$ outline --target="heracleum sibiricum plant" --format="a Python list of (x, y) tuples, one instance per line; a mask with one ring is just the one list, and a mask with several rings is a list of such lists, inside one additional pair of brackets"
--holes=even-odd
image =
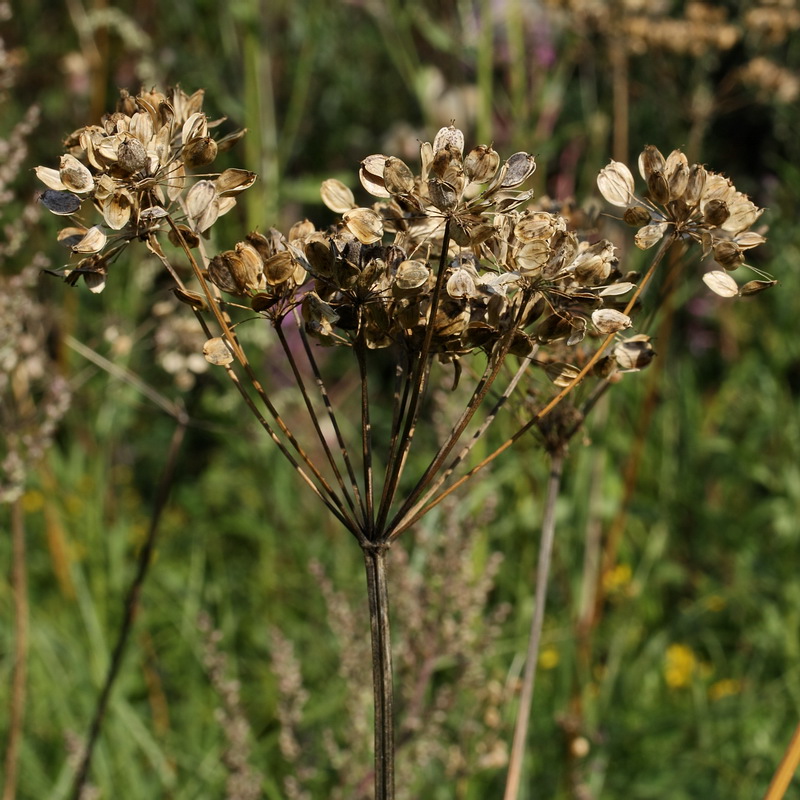
[[(614, 162), (600, 174), (599, 188), (609, 202), (625, 209), (625, 219), (642, 227), (635, 240), (642, 248), (664, 240), (644, 278), (621, 271), (611, 242), (584, 237), (563, 215), (537, 206), (525, 184), (536, 167), (533, 156), (521, 151), (503, 160), (488, 144), (466, 149), (463, 134), (451, 124), (421, 146), (418, 172), (396, 157), (376, 154), (363, 159), (359, 174), (361, 185), (376, 201), (361, 207), (348, 187), (334, 179), (322, 183), (322, 200), (340, 219), (325, 231), (303, 220), (284, 233), (269, 227), (249, 233), (231, 248), (210, 256), (205, 250), (210, 229), (257, 177), (244, 169), (209, 172), (219, 149), (234, 142), (240, 133), (217, 141), (202, 107), (203, 94), (176, 90), (123, 95), (115, 112), (69, 136), (58, 170), (39, 166), (37, 174), (47, 187), (41, 198), (48, 210), (71, 219), (58, 238), (76, 257), (62, 272), (70, 285), (82, 278), (93, 292), (101, 291), (129, 245), (142, 242), (173, 276), (175, 295), (190, 307), (206, 334), (205, 358), (225, 371), (255, 417), (305, 483), (357, 541), (365, 558), (371, 627), (375, 710), (375, 798), (394, 798), (393, 704), (386, 559), (392, 541), (548, 415), (569, 394), (593, 380), (601, 384), (647, 364), (653, 352), (646, 334), (625, 335), (632, 324), (630, 312), (672, 242), (688, 236), (723, 268), (710, 271), (705, 281), (720, 294), (734, 294), (728, 272), (741, 264), (743, 252), (764, 240), (748, 230), (761, 212), (723, 178), (688, 164), (677, 150), (666, 159), (654, 148), (646, 148), (640, 163), (648, 194), (637, 200), (628, 167)], [(294, 377), (309, 424), (289, 426), (236, 333), (242, 323), (269, 326)], [(475, 384), (446, 435), (428, 454), (415, 452), (413, 463), (428, 463), (417, 475), (406, 475), (413, 445), (430, 446), (417, 432), (422, 406), (441, 369), (452, 383), (470, 374)], [(536, 409), (513, 436), (480, 462), (470, 466), (469, 454), (519, 384), (536, 400)], [(359, 388), (359, 421), (353, 434), (345, 423), (347, 399), (330, 395), (320, 346), (349, 351)], [(378, 441), (371, 423), (378, 403), (391, 406), (391, 421), (386, 438)], [(388, 391), (376, 375), (375, 365), (392, 366), (395, 384)], [(741, 294), (763, 288), (769, 280), (743, 286)], [(299, 346), (286, 338), (292, 327)]]

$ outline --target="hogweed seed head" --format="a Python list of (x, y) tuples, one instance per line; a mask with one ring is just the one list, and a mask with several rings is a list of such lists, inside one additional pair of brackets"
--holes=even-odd
[[(650, 249), (667, 235), (699, 243), (705, 255), (712, 254), (717, 264), (727, 270), (734, 270), (744, 264), (744, 251), (766, 241), (762, 234), (749, 230), (763, 212), (744, 194), (736, 190), (731, 181), (719, 174), (707, 171), (701, 164), (689, 165), (684, 154), (674, 149), (666, 159), (656, 147), (647, 145), (638, 158), (639, 171), (647, 186), (647, 192), (641, 199), (635, 195), (633, 176), (626, 165), (613, 161), (599, 173), (597, 184), (601, 194), (611, 204), (625, 209), (622, 217), (626, 223), (639, 228), (633, 241), (641, 249)], [(740, 293), (732, 277), (714, 278), (704, 281), (712, 290), (724, 296), (734, 296)]]

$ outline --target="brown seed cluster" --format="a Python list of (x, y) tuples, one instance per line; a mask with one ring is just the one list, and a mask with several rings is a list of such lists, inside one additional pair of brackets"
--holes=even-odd
[[(164, 94), (154, 91), (132, 96), (123, 91), (116, 111), (103, 117), (100, 125), (89, 125), (72, 133), (65, 142), (67, 149), (57, 168), (36, 167), (37, 176), (47, 187), (39, 199), (53, 214), (74, 217), (75, 223), (59, 232), (59, 241), (82, 259), (69, 269), (68, 278), (72, 284), (82, 275), (93, 292), (103, 290), (109, 262), (133, 239), (146, 240), (164, 229), (167, 214), (179, 219), (188, 239), (195, 238), (235, 205), (236, 195), (255, 181), (255, 174), (242, 170), (228, 170), (217, 176), (191, 181), (187, 177), (192, 170), (209, 168), (220, 150), (241, 137), (242, 131), (217, 142), (210, 134), (220, 121), (210, 122), (202, 110), (204, 93), (201, 89), (190, 96), (177, 87)], [(82, 216), (85, 202), (90, 201), (103, 221), (90, 227)]]
[(751, 281), (740, 289), (726, 271), (732, 271), (743, 265), (746, 251), (766, 242), (764, 235), (750, 229), (763, 212), (745, 195), (737, 190), (730, 180), (719, 174), (708, 171), (700, 164), (689, 165), (686, 156), (678, 150), (672, 151), (666, 159), (655, 146), (646, 146), (638, 160), (639, 171), (647, 186), (647, 191), (641, 199), (634, 194), (634, 178), (628, 167), (614, 160), (600, 172), (597, 182), (602, 195), (611, 204), (624, 209), (623, 220), (639, 229), (634, 240), (640, 249), (650, 249), (667, 235), (697, 242), (702, 246), (704, 256), (713, 255), (714, 262), (724, 270), (715, 270), (703, 279), (716, 293), (729, 296), (752, 293), (774, 285), (775, 281)]
[(533, 156), (520, 151), (504, 161), (488, 144), (465, 152), (463, 133), (451, 125), (420, 147), (420, 170), (416, 175), (402, 159), (377, 153), (363, 160), (359, 175), (362, 186), (378, 200), (370, 207), (357, 206), (352, 191), (336, 179), (323, 182), (321, 193), (324, 203), (342, 217), (332, 229), (318, 232), (307, 220), (294, 226), (286, 238), (276, 231), (251, 234), (234, 248), (213, 258), (208, 269), (209, 278), (224, 292), (248, 297), (253, 308), (278, 322), (294, 308), (299, 308), (307, 332), (329, 346), (363, 344), (370, 350), (395, 346), (417, 353), (427, 337), (430, 351), (449, 362), (478, 349), (528, 356), (538, 345), (563, 340), (574, 346), (591, 330), (604, 334), (627, 328), (631, 320), (613, 307), (614, 298), (634, 288), (621, 274), (610, 241), (584, 242), (561, 214), (525, 207), (533, 193), (522, 186), (536, 168)]

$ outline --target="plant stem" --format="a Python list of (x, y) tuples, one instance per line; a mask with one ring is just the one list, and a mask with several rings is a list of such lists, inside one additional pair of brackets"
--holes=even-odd
[(555, 529), (555, 507), (560, 490), (564, 459), (564, 451), (557, 451), (551, 455), (551, 466), (542, 525), (537, 570), (534, 613), (531, 625), (521, 697), (515, 728), (504, 800), (514, 800), (518, 797), (533, 695), (540, 642), (544, 618), (547, 588)]
[(5, 756), (5, 780), (2, 796), (3, 800), (13, 800), (16, 796), (20, 746), (21, 746), (26, 693), (28, 641), (28, 604), (24, 518), (21, 496), (15, 500), (11, 507), (11, 530), (13, 555), (12, 578), (15, 625), (14, 652), (8, 739)]
[(795, 772), (800, 764), (800, 723), (795, 731), (788, 747), (771, 782), (766, 794), (764, 800), (782, 800)]
[(371, 633), (374, 698), (374, 730), (375, 800), (395, 800), (394, 752), (393, 682), (386, 564), (387, 544), (379, 543), (363, 548), (366, 571)]

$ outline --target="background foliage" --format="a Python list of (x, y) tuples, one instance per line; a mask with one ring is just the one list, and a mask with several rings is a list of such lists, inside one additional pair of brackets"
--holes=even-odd
[[(262, 176), (216, 233), (218, 247), (231, 247), (242, 228), (284, 227), (305, 215), (324, 226), (328, 215), (317, 195), (321, 179), (336, 176), (353, 186), (359, 160), (372, 151), (407, 155), (453, 118), (471, 142), (492, 140), (501, 154), (524, 148), (538, 155), (538, 194), (584, 201), (594, 193), (594, 175), (612, 157), (628, 161), (645, 143), (683, 148), (768, 208), (769, 242), (757, 262), (783, 282), (775, 291), (733, 303), (710, 296), (696, 275), (684, 276), (670, 308), (651, 309), (658, 359), (650, 370), (615, 387), (571, 452), (559, 512), (555, 559), (526, 780), (530, 797), (749, 798), (762, 794), (800, 714), (800, 579), (796, 568), (800, 511), (800, 347), (797, 330), (798, 85), (798, 7), (792, 2), (669, 3), (495, 2), (187, 2), (30, 2), (6, 9), (1, 131), (6, 138), (33, 103), (42, 111), (26, 160), (5, 200), (4, 224), (18, 217), (36, 189), (30, 166), (56, 163), (62, 137), (112, 108), (119, 87), (174, 83), (207, 90), (206, 108), (250, 131), (230, 160)], [(179, 385), (160, 363), (153, 336), (160, 324), (143, 291), (156, 280), (153, 264), (126, 263), (102, 299), (43, 277), (35, 292), (53, 326), (46, 343), (49, 368), (67, 376), (75, 398), (52, 446), (28, 473), (24, 502), (30, 606), (29, 676), (18, 798), (67, 797), (73, 743), (84, 734), (105, 669), (174, 422), (137, 388), (77, 353), (69, 342), (80, 341), (170, 399), (184, 399), (193, 421), (123, 675), (115, 690), (91, 779), (102, 796), (193, 798), (240, 795), (230, 784), (232, 746), (262, 777), (263, 797), (332, 797), (357, 783), (344, 752), (366, 771), (369, 740), (361, 735), (359, 689), (369, 691), (369, 660), (361, 658), (362, 675), (347, 666), (359, 643), (335, 605), (359, 597), (363, 576), (358, 551), (315, 505), (213, 374)], [(431, 653), (426, 703), (404, 741), (408, 798), (499, 797), (504, 778), (502, 747), (486, 743), (508, 741), (531, 608), (536, 542), (547, 463), (532, 438), (510, 454), (454, 506), (427, 520), (397, 560), (399, 658), (423, 635)], [(40, 252), (58, 265), (51, 220), (27, 221), (25, 245), (0, 265), (4, 276), (16, 274)], [(0, 583), (2, 704), (9, 703), (15, 618), (10, 581)], [(422, 610), (437, 624), (447, 619), (460, 592), (479, 610), (451, 641), (413, 617)], [(591, 626), (584, 555), (600, 535), (603, 601)], [(232, 693), (250, 724), (244, 748), (219, 715)], [(436, 554), (459, 535), (468, 558), (454, 575)], [(221, 636), (214, 649), (197, 619), (203, 611)], [(222, 652), (222, 673), (241, 687), (212, 680)], [(11, 538), (3, 536), (0, 559), (11, 564)], [(486, 574), (494, 576), (486, 592), (468, 590)], [(10, 507), (2, 506), (3, 529), (10, 529)], [(411, 662), (403, 682), (420, 676)]]

